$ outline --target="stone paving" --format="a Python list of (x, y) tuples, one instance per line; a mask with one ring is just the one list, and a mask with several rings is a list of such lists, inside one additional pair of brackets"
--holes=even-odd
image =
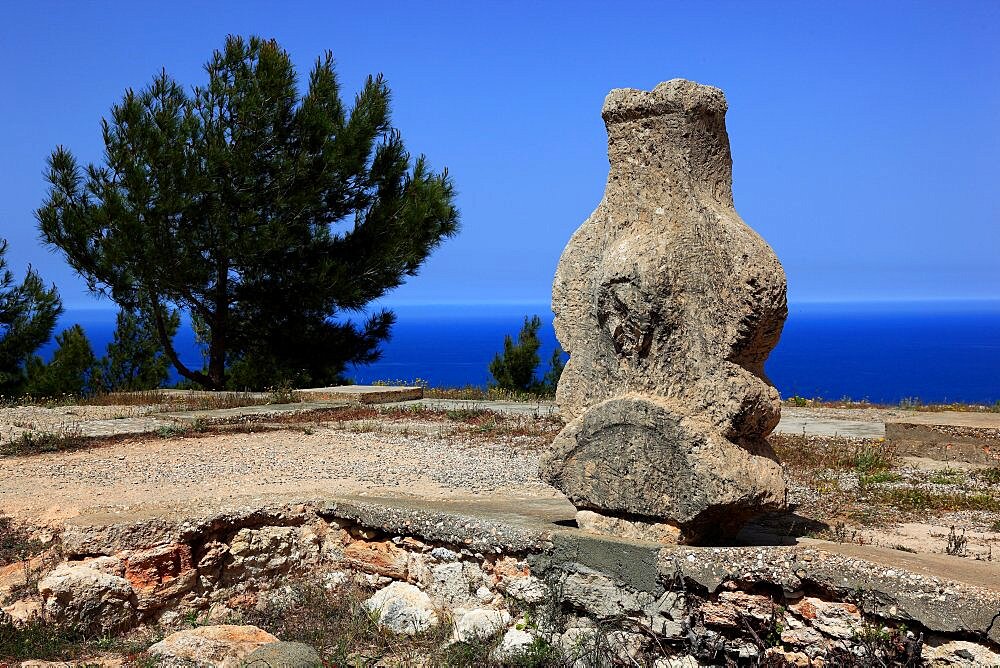
[[(807, 409), (798, 409), (794, 411), (786, 411), (776, 429), (776, 433), (824, 436), (841, 436), (861, 438), (879, 438), (885, 435), (884, 423), (879, 422), (845, 419), (838, 417), (804, 414)], [(422, 399), (388, 404), (388, 406), (422, 406), (436, 410), (488, 410), (502, 413), (541, 416), (558, 415), (558, 409), (553, 401), (529, 402), (514, 402), (479, 400)]]

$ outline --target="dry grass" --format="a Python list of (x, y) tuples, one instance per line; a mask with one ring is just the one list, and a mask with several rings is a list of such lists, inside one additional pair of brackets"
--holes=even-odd
[(52, 665), (79, 666), (91, 666), (106, 665), (97, 658), (103, 656), (119, 657), (124, 659), (124, 665), (130, 666), (145, 665), (138, 657), (147, 647), (161, 639), (162, 635), (154, 629), (142, 629), (131, 633), (114, 636), (101, 636), (35, 619), (22, 626), (0, 620), (0, 666), (15, 666), (26, 660), (31, 660), (33, 666), (38, 661), (59, 662)]
[(797, 502), (796, 513), (807, 522), (819, 522), (829, 527), (815, 535), (843, 542), (856, 542), (857, 531), (844, 523), (877, 528), (904, 521), (930, 521), (949, 513), (978, 513), (977, 523), (1000, 524), (1000, 497), (993, 486), (1000, 478), (1000, 469), (993, 468), (967, 472), (951, 469), (924, 471), (904, 466), (891, 447), (882, 439), (869, 440), (799, 435), (772, 435), (769, 440), (788, 472)]
[(256, 392), (233, 392), (229, 391), (213, 392), (194, 391), (187, 393), (168, 392), (159, 390), (113, 393), (103, 393), (78, 399), (76, 403), (80, 405), (164, 406), (164, 410), (213, 410), (265, 405), (295, 403), (301, 402), (301, 397), (298, 393), (288, 389), (276, 389), (264, 393)]
[(539, 403), (545, 401), (550, 401), (554, 399), (554, 394), (538, 394), (527, 392), (521, 392), (496, 388), (485, 388), (474, 386), (468, 386), (461, 388), (425, 388), (424, 393), (425, 398), (432, 399), (443, 399), (489, 401), (505, 401), (523, 403)]
[(793, 471), (812, 472), (827, 470), (843, 471), (852, 470), (867, 474), (883, 471), (893, 468), (897, 463), (896, 452), (882, 438), (877, 440), (822, 437), (805, 435), (774, 434), (769, 439), (781, 462)]
[(344, 424), (347, 430), (364, 432), (385, 431), (398, 432), (406, 430), (398, 426), (383, 428), (388, 423), (424, 423), (453, 424), (456, 428), (447, 431), (445, 435), (470, 435), (484, 438), (505, 437), (525, 437), (539, 439), (541, 445), (550, 442), (564, 425), (557, 417), (501, 413), (477, 408), (467, 408), (447, 410), (431, 409), (418, 405), (399, 407), (355, 406), (263, 417), (268, 424), (320, 426)]
[(479, 639), (472, 642), (447, 643), (453, 631), (453, 622), (444, 611), (437, 612), (441, 623), (426, 631), (412, 635), (397, 635), (379, 625), (378, 614), (365, 609), (362, 604), (372, 593), (372, 589), (353, 580), (335, 589), (329, 589), (316, 582), (299, 581), (292, 584), (291, 593), (279, 604), (244, 612), (239, 622), (256, 625), (285, 640), (302, 642), (317, 649), (326, 666), (432, 666), (446, 668), (477, 666), (488, 668), (504, 666), (535, 666), (539, 668), (567, 665), (555, 649), (542, 641), (523, 654), (499, 663), (489, 656), (501, 638)]
[(276, 388), (266, 392), (206, 391), (192, 391), (182, 392), (163, 390), (151, 390), (128, 392), (103, 392), (87, 396), (65, 395), (50, 397), (22, 396), (3, 400), (0, 406), (37, 406), (49, 408), (67, 406), (99, 406), (154, 407), (163, 411), (198, 410), (212, 410), (264, 405), (298, 403), (303, 401), (299, 393), (287, 388)]
[(422, 387), (424, 391), (424, 397), (430, 399), (474, 400), (488, 401), (506, 401), (530, 403), (553, 400), (554, 393), (542, 394), (467, 384), (461, 387), (431, 387), (427, 381), (418, 377), (411, 379), (384, 379), (373, 381), (371, 385), (380, 386)]
[(198, 419), (191, 424), (177, 423), (161, 427), (153, 432), (103, 436), (85, 436), (78, 430), (59, 432), (26, 432), (16, 439), (0, 443), (0, 456), (23, 456), (101, 447), (127, 439), (132, 441), (149, 442), (167, 438), (197, 438), (206, 436), (274, 431), (295, 426), (308, 433), (323, 425), (337, 427), (356, 432), (410, 433), (407, 424), (435, 423), (453, 426), (440, 432), (443, 437), (460, 436), (486, 439), (505, 438), (519, 438), (524, 447), (540, 447), (550, 442), (564, 425), (556, 417), (497, 413), (481, 409), (435, 410), (420, 406), (388, 407), (356, 405), (295, 413), (249, 415), (223, 420)]
[(105, 443), (115, 440), (119, 437), (104, 437), (97, 439), (83, 435), (77, 432), (24, 432), (18, 438), (4, 442), (0, 442), (0, 457), (30, 455), (57, 452), (67, 452), (92, 447), (99, 441)]
[(84, 449), (100, 448), (127, 440), (135, 442), (153, 442), (163, 439), (186, 438), (197, 438), (214, 435), (267, 432), (279, 429), (277, 426), (261, 423), (255, 420), (242, 419), (221, 423), (213, 423), (197, 420), (192, 424), (174, 424), (162, 427), (153, 432), (92, 436), (88, 436), (77, 433), (30, 432), (12, 441), (0, 443), (0, 457), (30, 456), (56, 452), (68, 452)]
[(920, 514), (965, 511), (974, 511), (994, 513), (1000, 513), (1000, 497), (987, 493), (971, 493), (930, 491), (918, 488), (893, 488), (876, 490), (871, 497), (875, 502), (892, 506), (904, 512)]

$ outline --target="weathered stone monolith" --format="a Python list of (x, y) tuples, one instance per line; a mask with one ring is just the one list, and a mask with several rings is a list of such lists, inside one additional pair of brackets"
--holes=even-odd
[(617, 89), (608, 94), (601, 112), (608, 131), (610, 170), (604, 196), (596, 210), (572, 236), (559, 262), (552, 291), (556, 334), (570, 358), (558, 386), (557, 401), (567, 424), (540, 462), (541, 477), (563, 491), (593, 524), (593, 513), (609, 518), (676, 527), (682, 543), (734, 533), (750, 516), (785, 505), (785, 487), (781, 469), (766, 439), (781, 417), (779, 395), (764, 374), (764, 362), (779, 338), (787, 312), (785, 275), (771, 248), (741, 220), (733, 206), (730, 146), (724, 120), (728, 104), (722, 90), (675, 78), (648, 91)]

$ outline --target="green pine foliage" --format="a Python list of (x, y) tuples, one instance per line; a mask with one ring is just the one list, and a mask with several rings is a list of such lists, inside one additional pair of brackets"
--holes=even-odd
[(505, 336), (503, 352), (497, 354), (489, 365), (489, 369), (494, 379), (494, 387), (501, 389), (524, 392), (530, 392), (536, 384), (535, 370), (540, 363), (538, 351), (541, 344), (538, 334), (541, 324), (541, 319), (537, 315), (531, 317), (525, 316), (524, 323), (515, 343), (510, 335)]
[(98, 363), (86, 334), (80, 325), (76, 324), (56, 336), (57, 347), (50, 362), (45, 363), (41, 357), (36, 355), (28, 359), (26, 393), (34, 397), (56, 397), (65, 395), (82, 396), (90, 394), (96, 389), (94, 385), (99, 373)]
[[(393, 313), (381, 309), (360, 325), (338, 319), (339, 314), (356, 312), (413, 276), (432, 251), (459, 229), (452, 182), (446, 171), (433, 172), (424, 156), (411, 157), (390, 117), (390, 90), (381, 76), (369, 77), (350, 107), (342, 101), (332, 53), (318, 58), (301, 89), (289, 55), (274, 40), (230, 36), (206, 64), (207, 82), (188, 90), (163, 70), (144, 91), (128, 90), (103, 123), (104, 162), (81, 167), (69, 149), (59, 146), (49, 158), (49, 193), (36, 214), (44, 241), (61, 251), (94, 291), (109, 296), (125, 310), (147, 312), (166, 356), (184, 378), (211, 389), (236, 383), (256, 389), (279, 384), (325, 384), (339, 381), (347, 364), (374, 362), (395, 321)], [(174, 351), (168, 319), (178, 309), (203, 325), (206, 363), (203, 369), (187, 368)]]
[[(100, 360), (98, 377), (100, 389), (108, 392), (119, 391), (136, 391), (154, 389), (163, 385), (169, 374), (170, 363), (166, 356), (149, 315), (120, 309), (116, 319), (116, 327), (113, 341), (107, 345), (107, 354)], [(178, 312), (170, 312), (167, 317), (165, 324), (169, 338), (174, 336), (179, 326), (180, 320)]]
[(524, 323), (515, 343), (510, 334), (505, 337), (503, 352), (497, 354), (488, 367), (494, 379), (490, 387), (517, 392), (547, 395), (554, 394), (564, 365), (562, 358), (563, 352), (557, 345), (550, 360), (549, 369), (540, 380), (535, 373), (541, 361), (538, 353), (541, 343), (538, 335), (541, 325), (540, 317), (536, 315), (531, 317), (525, 316)]
[(549, 367), (542, 379), (543, 390), (547, 394), (554, 394), (558, 386), (565, 364), (563, 358), (564, 352), (559, 345), (556, 345), (549, 362)]
[(4, 239), (0, 239), (0, 396), (16, 396), (23, 392), (26, 379), (26, 366), (33, 353), (50, 339), (57, 320), (63, 309), (55, 286), (46, 288), (38, 274), (30, 266), (21, 284), (15, 284), (13, 274), (9, 271), (4, 257), (9, 243)]

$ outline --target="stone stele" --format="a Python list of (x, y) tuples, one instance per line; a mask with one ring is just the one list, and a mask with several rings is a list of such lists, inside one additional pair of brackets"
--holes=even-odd
[(681, 543), (734, 534), (750, 516), (784, 507), (786, 490), (781, 468), (766, 438), (780, 420), (780, 395), (764, 375), (764, 362), (779, 338), (787, 314), (786, 281), (782, 266), (767, 243), (743, 222), (733, 207), (731, 149), (725, 124), (727, 103), (722, 90), (676, 78), (647, 91), (617, 88), (608, 94), (601, 111), (608, 133), (610, 170), (604, 196), (596, 210), (572, 236), (560, 259), (553, 286), (556, 337), (571, 356), (558, 385), (557, 402), (567, 424), (540, 460), (542, 478), (564, 492), (578, 509), (639, 523), (676, 525)]

